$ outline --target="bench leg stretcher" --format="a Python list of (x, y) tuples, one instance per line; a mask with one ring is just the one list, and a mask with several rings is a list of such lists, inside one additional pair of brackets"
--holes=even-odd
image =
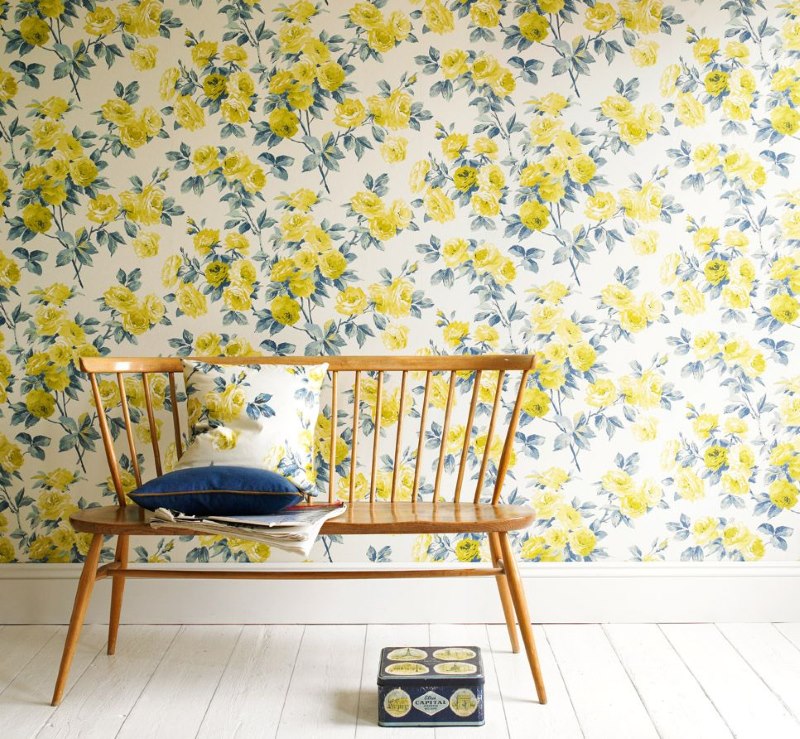
[[(518, 653), (520, 649), (516, 627), (518, 623), (536, 689), (538, 699), (541, 704), (548, 702), (536, 648), (525, 594), (507, 532), (489, 532), (489, 542), (493, 568), (501, 570), (495, 576), (513, 653)], [(98, 573), (98, 566), (104, 535), (97, 532), (93, 536), (80, 578), (51, 705), (58, 706), (64, 695), (67, 679), (95, 582), (108, 576), (106, 564)], [(107, 654), (115, 654), (126, 576), (118, 571), (127, 570), (129, 535), (119, 535), (115, 555), (108, 637)], [(476, 572), (469, 574), (485, 574)]]

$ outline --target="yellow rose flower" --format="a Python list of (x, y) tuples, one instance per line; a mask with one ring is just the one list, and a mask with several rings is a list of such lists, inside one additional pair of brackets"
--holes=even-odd
[(708, 37), (698, 38), (694, 45), (693, 52), (696, 60), (702, 64), (708, 64), (719, 49), (719, 39)]
[(179, 309), (188, 316), (194, 318), (204, 315), (207, 311), (207, 303), (206, 296), (201, 293), (192, 283), (182, 282), (176, 291), (176, 298)]
[(384, 160), (388, 163), (396, 163), (404, 161), (406, 156), (408, 141), (406, 138), (399, 136), (390, 136), (385, 139), (380, 148), (381, 154)]
[(705, 497), (705, 483), (703, 479), (697, 476), (695, 472), (689, 467), (681, 467), (675, 475), (675, 482), (678, 495), (682, 498), (689, 501), (694, 501), (699, 500)]
[(719, 146), (715, 143), (708, 143), (696, 146), (692, 153), (692, 159), (695, 169), (698, 173), (704, 173), (712, 169), (720, 164), (719, 153)]
[(360, 287), (350, 286), (337, 295), (335, 306), (337, 311), (342, 314), (350, 316), (362, 313), (366, 308), (368, 303), (366, 294)]
[(782, 294), (777, 294), (769, 301), (770, 313), (774, 319), (782, 323), (791, 324), (795, 322), (800, 314), (800, 301), (792, 295)]
[(397, 351), (405, 349), (408, 343), (409, 327), (394, 323), (389, 323), (381, 333), (381, 338), (385, 347), (391, 351)]
[(299, 122), (295, 113), (287, 110), (278, 108), (271, 111), (268, 117), (268, 124), (272, 132), (277, 136), (281, 138), (291, 138), (297, 133), (299, 126)]
[(585, 557), (590, 556), (596, 547), (597, 541), (596, 535), (588, 528), (580, 528), (569, 533), (568, 539), (570, 548), (576, 556)]
[(617, 209), (617, 201), (613, 194), (609, 192), (597, 192), (596, 194), (589, 197), (585, 208), (584, 213), (589, 220), (599, 221), (607, 219), (613, 216)]
[(22, 38), (27, 44), (34, 47), (43, 46), (49, 41), (50, 35), (50, 28), (45, 21), (35, 16), (28, 16), (21, 21), (19, 27), (19, 31)]
[(19, 446), (8, 440), (4, 435), (0, 434), (0, 468), (10, 474), (17, 472), (22, 466), (24, 459), (23, 454)]
[(770, 501), (777, 507), (781, 509), (790, 509), (794, 508), (798, 500), (798, 491), (797, 487), (787, 480), (779, 479), (771, 483), (769, 487), (769, 493)]
[(481, 560), (480, 546), (479, 542), (470, 538), (466, 538), (458, 541), (454, 548), (454, 552), (458, 561), (463, 562), (476, 562)]
[(426, 214), (430, 219), (439, 223), (444, 223), (454, 219), (455, 215), (455, 207), (453, 202), (441, 188), (436, 188), (430, 187), (424, 199)]
[(223, 294), (223, 301), (226, 307), (232, 311), (248, 311), (252, 306), (252, 300), (251, 295), (252, 289), (249, 284), (231, 284), (224, 289)]
[(228, 44), (223, 47), (221, 56), (223, 61), (228, 62), (232, 62), (241, 65), (247, 62), (247, 50), (236, 44)]
[(729, 88), (729, 77), (726, 72), (719, 70), (715, 70), (706, 74), (703, 81), (706, 92), (713, 96), (718, 96), (724, 92)]
[(179, 68), (175, 67), (170, 67), (161, 75), (159, 86), (159, 93), (162, 100), (170, 100), (175, 96), (176, 92), (175, 87), (179, 78), (181, 73)]
[(519, 217), (522, 224), (530, 231), (540, 231), (548, 226), (550, 219), (550, 215), (546, 206), (536, 201), (527, 201), (522, 204), (519, 209)]
[(719, 535), (717, 518), (712, 517), (704, 517), (696, 520), (692, 526), (691, 529), (695, 544), (699, 546), (704, 546), (715, 540)]
[(705, 123), (705, 107), (690, 93), (684, 93), (682, 92), (677, 95), (675, 106), (675, 112), (678, 119), (682, 124), (691, 127), (696, 127)]
[(548, 36), (549, 30), (549, 24), (547, 18), (534, 12), (527, 12), (519, 17), (518, 22), (520, 34), (529, 41), (534, 42), (541, 42)]
[(333, 250), (329, 250), (320, 256), (319, 261), (319, 267), (320, 271), (324, 277), (334, 280), (339, 278), (344, 272), (347, 267), (347, 260), (339, 251)]
[(286, 325), (293, 325), (300, 319), (300, 305), (293, 299), (287, 296), (278, 296), (271, 301), (270, 310), (274, 319), (279, 323)]
[(456, 267), (468, 259), (468, 255), (469, 243), (464, 239), (449, 239), (442, 244), (441, 255), (446, 266), (451, 267)]
[(454, 49), (446, 52), (442, 55), (440, 63), (440, 68), (445, 79), (454, 79), (468, 71), (467, 54), (463, 49)]
[(141, 225), (154, 225), (160, 222), (165, 195), (164, 191), (149, 183), (139, 194), (129, 191), (123, 192), (120, 197), (122, 206), (128, 219)]
[(98, 36), (108, 34), (114, 29), (117, 24), (117, 19), (113, 12), (110, 8), (100, 6), (96, 10), (88, 12), (85, 19), (84, 29), (89, 35)]
[(294, 22), (283, 24), (278, 33), (278, 38), (282, 53), (289, 54), (294, 54), (300, 52), (309, 39), (311, 31), (308, 27), (300, 23)]
[(0, 536), (0, 563), (10, 563), (15, 561), (16, 557), (15, 549), (12, 540), (5, 536)]
[(453, 321), (443, 328), (443, 338), (446, 343), (453, 348), (457, 347), (469, 334), (469, 323), (458, 321)]
[(704, 275), (709, 284), (713, 285), (717, 285), (728, 279), (729, 267), (726, 261), (718, 259), (711, 259), (704, 267)]
[(800, 112), (787, 105), (783, 105), (773, 108), (770, 114), (770, 122), (773, 129), (777, 132), (785, 136), (793, 136), (800, 128)]
[(336, 91), (344, 82), (346, 77), (344, 69), (336, 62), (332, 61), (328, 61), (321, 65), (317, 70), (317, 80), (321, 88), (330, 91)]
[(153, 69), (156, 65), (158, 48), (154, 45), (150, 44), (137, 44), (130, 56), (131, 63), (134, 68), (139, 71), (145, 71)]
[(616, 11), (611, 3), (599, 2), (590, 7), (586, 8), (586, 18), (583, 25), (590, 31), (595, 32), (601, 32), (609, 30), (616, 23), (617, 17)]
[(356, 99), (350, 98), (346, 98), (334, 108), (334, 123), (344, 128), (349, 128), (358, 126), (366, 119), (366, 111), (362, 102)]
[(39, 204), (31, 203), (22, 208), (22, 220), (27, 229), (35, 233), (46, 233), (52, 226), (52, 215), (49, 209)]
[(206, 76), (202, 84), (204, 94), (210, 99), (215, 100), (225, 93), (227, 89), (227, 77), (222, 74), (214, 73)]
[(162, 5), (160, 0), (143, 0), (136, 6), (124, 3), (118, 7), (118, 13), (126, 31), (134, 35), (144, 37), (152, 37), (158, 34), (161, 18)]
[(550, 397), (544, 392), (536, 388), (526, 388), (523, 394), (522, 410), (526, 415), (536, 418), (545, 416), (549, 412), (550, 406)]
[(579, 371), (586, 372), (594, 366), (597, 356), (596, 350), (589, 343), (579, 343), (570, 348), (568, 356), (573, 367)]
[(635, 65), (641, 67), (647, 67), (655, 65), (657, 61), (658, 48), (658, 44), (653, 41), (640, 40), (632, 50), (631, 55)]
[(36, 418), (49, 418), (55, 411), (55, 399), (51, 394), (44, 390), (38, 389), (34, 389), (29, 391), (25, 397), (25, 404), (28, 412)]
[(688, 315), (698, 315), (704, 312), (706, 308), (704, 294), (697, 289), (693, 284), (683, 280), (675, 292), (675, 297), (677, 305), (682, 312)]
[(468, 144), (468, 137), (464, 134), (453, 133), (441, 140), (441, 147), (444, 155), (448, 160), (453, 160), (459, 157)]
[(580, 184), (586, 184), (593, 178), (597, 168), (596, 164), (590, 156), (582, 154), (569, 160), (568, 170), (572, 179)]
[(204, 127), (205, 123), (205, 115), (204, 111), (194, 99), (187, 95), (183, 95), (178, 97), (174, 107), (174, 112), (177, 123), (182, 127), (190, 131), (198, 130)]

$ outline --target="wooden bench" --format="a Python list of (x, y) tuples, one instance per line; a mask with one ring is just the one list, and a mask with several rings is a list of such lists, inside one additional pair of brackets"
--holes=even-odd
[[(125, 582), (127, 578), (296, 579), (495, 576), (513, 651), (518, 652), (515, 612), (540, 703), (547, 702), (525, 595), (507, 532), (526, 528), (536, 519), (532, 508), (504, 503), (501, 493), (511, 461), (524, 390), (536, 360), (531, 355), (489, 355), (481, 356), (213, 358), (214, 362), (236, 363), (329, 364), (330, 383), (323, 388), (322, 408), (326, 419), (335, 419), (330, 439), (348, 441), (348, 458), (336, 465), (337, 444), (333, 442), (320, 474), (332, 502), (342, 496), (349, 501), (345, 515), (325, 523), (322, 534), (487, 534), (491, 565), (394, 569), (375, 564), (357, 571), (315, 567), (307, 570), (254, 569), (162, 569), (128, 566), (129, 538), (133, 535), (186, 535), (186, 531), (149, 527), (150, 513), (127, 501), (115, 441), (127, 446), (127, 467), (140, 485), (145, 456), (136, 449), (134, 428), (137, 421), (148, 426), (155, 475), (162, 475), (162, 452), (159, 445), (158, 402), (154, 402), (153, 377), (160, 374), (161, 404), (170, 413), (177, 456), (183, 451), (180, 402), (185, 396), (177, 390), (176, 374), (183, 380), (180, 358), (83, 358), (80, 365), (89, 377), (117, 504), (80, 510), (69, 517), (75, 531), (93, 534), (79, 582), (52, 703), (60, 703), (95, 581), (111, 577), (112, 587), (107, 654), (115, 652)], [(394, 453), (392, 460), (413, 460), (413, 482), (402, 498), (396, 466), (393, 462), (390, 488), (378, 491), (381, 437)], [(368, 492), (360, 499), (356, 493), (358, 442), (365, 429), (373, 436), (362, 443), (372, 446)], [(389, 377), (399, 378), (399, 412), (391, 424), (383, 421), (382, 404)], [(435, 428), (447, 452), (454, 409), (466, 417), (462, 442), (445, 455), (431, 430)], [(137, 409), (128, 402), (125, 379), (143, 383), (143, 400)], [(100, 380), (104, 374), (118, 387), (120, 398), (112, 408), (104, 407), (102, 390), (114, 389)], [(105, 536), (117, 537), (114, 561), (98, 566)], [(433, 449), (433, 483), (425, 482), (423, 461), (426, 449)], [(407, 410), (413, 395), (422, 396), (413, 414)], [(443, 480), (454, 477), (453, 490), (445, 496)], [(475, 489), (462, 501), (462, 492), (468, 479)], [(411, 431), (412, 445), (404, 445), (404, 432)], [(443, 411), (442, 424), (435, 424), (434, 416)], [(340, 410), (340, 404), (359, 411)], [(457, 402), (457, 386), (464, 402)], [(387, 427), (397, 424), (392, 435)]]

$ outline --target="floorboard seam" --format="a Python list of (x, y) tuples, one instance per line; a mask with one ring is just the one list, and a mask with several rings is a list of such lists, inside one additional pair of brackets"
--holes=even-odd
[(579, 729), (582, 735), (585, 739), (586, 735), (579, 715), (575, 707), (573, 699), (557, 658), (554, 650), (548, 636), (546, 626), (542, 623), (542, 633), (550, 651), (557, 668), (561, 681), (564, 687)]
[(504, 722), (506, 729), (506, 736), (511, 739), (508, 716), (506, 709), (502, 688), (500, 681), (500, 676), (497, 667), (494, 650), (492, 646), (491, 639), (488, 630), (488, 624), (484, 624), (486, 643), (492, 656), (492, 664), (497, 684), (501, 705), (503, 712)]
[(7, 688), (11, 685), (18, 675), (22, 672), (61, 631), (61, 627), (58, 627), (48, 639), (46, 639), (36, 652), (19, 668), (9, 680), (5, 688), (0, 691), (0, 697), (4, 693)]
[(668, 643), (699, 687), (719, 716), (722, 721), (733, 737), (737, 737), (735, 733), (720, 709), (706, 690), (705, 687), (683, 657), (672, 641), (664, 630), (662, 624), (657, 624), (658, 628), (664, 636)]
[(207, 703), (195, 735), (195, 739), (199, 736), (202, 727), (214, 698), (231, 661), (234, 653), (242, 637), (244, 629), (244, 625), (241, 625), (236, 639), (220, 674), (217, 680), (213, 691)]
[(116, 739), (121, 733), (125, 724), (141, 698), (146, 689), (149, 685), (167, 655), (171, 650), (175, 641), (185, 628), (185, 625), (181, 625), (177, 630), (169, 644), (160, 657), (133, 703), (130, 707), (114, 738)]
[(361, 667), (359, 675), (359, 687), (357, 704), (356, 709), (356, 718), (354, 730), (354, 739), (357, 736), (360, 718), (360, 710), (363, 685), (363, 680), (366, 657), (366, 648), (368, 633), (370, 628), (369, 624), (364, 624), (364, 641), (362, 645), (362, 654)]
[(769, 625), (771, 625), (792, 647), (798, 651), (800, 651), (800, 645), (797, 644), (787, 635), (779, 628), (779, 624), (773, 623)]
[(767, 682), (733, 642), (727, 636), (721, 628), (715, 622), (714, 627), (742, 660), (751, 671), (774, 696), (787, 711), (790, 716), (797, 722), (798, 718), (791, 709)]
[(605, 624), (600, 624), (600, 628), (608, 643), (623, 669), (641, 704), (643, 709), (651, 723), (655, 732), (660, 739), (663, 739), (663, 736), (651, 714), (643, 697), (635, 681), (628, 668), (615, 646), (613, 640), (606, 631)]
[(298, 642), (298, 645), (289, 679), (278, 719), (275, 736), (276, 738), (280, 731), (280, 727), (288, 696), (290, 692), (293, 678), (299, 654), (305, 637), (305, 633), (307, 629), (307, 625), (303, 625), (303, 630), (300, 638)]

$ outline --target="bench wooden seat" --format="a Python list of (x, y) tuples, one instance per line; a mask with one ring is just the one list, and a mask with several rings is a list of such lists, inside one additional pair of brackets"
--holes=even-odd
[[(323, 524), (322, 534), (393, 534), (460, 533), (512, 531), (528, 527), (536, 519), (534, 510), (524, 505), (499, 505), (443, 502), (435, 506), (429, 502), (397, 502), (387, 505), (354, 505), (342, 515)], [(135, 505), (122, 506), (105, 506), (85, 509), (70, 516), (70, 521), (77, 532), (112, 535), (188, 535), (185, 529), (162, 527), (154, 529), (149, 524), (153, 514)]]
[[(129, 565), (130, 536), (186, 536), (186, 529), (151, 528), (151, 513), (127, 501), (126, 488), (163, 473), (167, 457), (161, 446), (171, 425), (175, 456), (180, 457), (187, 440), (181, 431), (181, 416), (185, 416), (185, 398), (177, 389), (183, 366), (180, 358), (83, 358), (80, 365), (89, 377), (98, 422), (117, 505), (81, 509), (69, 517), (76, 531), (93, 535), (79, 581), (52, 702), (56, 706), (62, 697), (95, 581), (113, 579), (107, 654), (115, 653), (125, 582), (128, 578), (287, 579), (396, 578), (488, 576), (495, 578), (513, 652), (519, 652), (518, 624), (539, 701), (547, 702), (525, 595), (508, 533), (528, 528), (535, 520), (535, 511), (528, 506), (507, 503), (503, 497), (504, 482), (512, 464), (517, 429), (529, 376), (536, 362), (532, 355), (395, 357), (262, 357), (212, 358), (213, 362), (236, 364), (328, 364), (328, 401), (322, 400), (322, 419), (329, 425), (327, 452), (321, 451), (320, 480), (326, 485), (328, 502), (343, 498), (349, 503), (345, 514), (324, 524), (322, 535), (379, 534), (463, 534), (486, 539), (490, 563), (461, 565), (410, 565), (406, 570), (371, 563), (363, 568), (332, 569), (326, 566), (229, 568), (209, 566), (190, 568)], [(391, 396), (396, 415), (384, 417), (382, 407), (389, 374), (400, 377), (399, 389)], [(100, 559), (104, 537), (116, 537), (114, 560), (101, 564)], [(360, 466), (358, 456), (361, 444), (368, 448), (370, 464)], [(148, 440), (152, 456), (136, 449), (136, 437)], [(453, 421), (454, 409), (465, 418), (457, 426)], [(157, 417), (160, 410), (169, 412), (171, 423)], [(412, 444), (405, 443), (403, 434), (411, 430)], [(131, 383), (139, 383), (134, 404)], [(346, 444), (347, 457), (341, 460), (341, 443)], [(128, 448), (120, 455), (116, 448), (117, 442)]]

